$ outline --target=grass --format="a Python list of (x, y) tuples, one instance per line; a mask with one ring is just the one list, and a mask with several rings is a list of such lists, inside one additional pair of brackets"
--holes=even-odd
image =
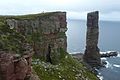
[(22, 47), (23, 42), (21, 41), (25, 41), (24, 36), (17, 32), (13, 29), (9, 29), (11, 28), (3, 21), (1, 21), (0, 24), (0, 50), (7, 51), (11, 51), (17, 53), (22, 53), (23, 48)]
[(85, 66), (81, 63), (74, 59), (68, 54), (66, 54), (66, 56), (62, 58), (61, 59), (59, 64), (57, 65), (53, 65), (49, 63), (46, 63), (39, 60), (41, 59), (34, 59), (33, 62), (33, 69), (34, 69), (41, 80), (98, 80), (98, 79), (95, 75), (85, 68)]
[(66, 34), (64, 32), (60, 32), (59, 34), (58, 32), (58, 36), (61, 38), (66, 37)]
[(43, 13), (45, 12), (37, 14), (32, 14), (22, 15), (18, 15), (14, 16), (12, 15), (0, 16), (0, 21), (3, 21), (5, 19), (12, 19), (21, 20), (32, 19), (32, 20), (37, 18), (38, 17), (45, 19), (49, 17), (49, 16), (60, 12), (47, 12)]

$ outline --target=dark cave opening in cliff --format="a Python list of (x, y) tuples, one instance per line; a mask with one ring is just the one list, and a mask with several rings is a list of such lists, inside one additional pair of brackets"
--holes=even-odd
[(46, 55), (46, 61), (52, 64), (51, 57), (50, 58), (51, 52), (51, 48), (49, 44), (48, 46), (48, 51)]

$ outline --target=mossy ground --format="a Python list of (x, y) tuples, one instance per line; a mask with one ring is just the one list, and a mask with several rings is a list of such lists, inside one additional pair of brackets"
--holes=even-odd
[(1, 17), (0, 15), (0, 50), (3, 51), (8, 51), (18, 54), (22, 54), (22, 53), (24, 50), (24, 48), (22, 48), (23, 42), (27, 41), (21, 33), (18, 32), (17, 33), (15, 29), (10, 29), (10, 27), (6, 24), (5, 17)]
[(98, 78), (92, 73), (88, 70), (87, 69), (83, 64), (72, 58), (72, 55), (71, 57), (68, 53), (64, 58), (61, 59), (59, 64), (57, 65), (53, 65), (49, 63), (42, 62), (38, 59), (33, 59), (33, 68), (41, 80), (98, 80)]
[(0, 16), (0, 21), (2, 21), (6, 19), (10, 19), (23, 20), (29, 20), (27, 19), (33, 20), (39, 17), (42, 18), (46, 19), (47, 18), (51, 15), (58, 13), (59, 13), (59, 11), (57, 12), (48, 12), (44, 13), (44, 12), (36, 14), (32, 14), (22, 15), (12, 15)]

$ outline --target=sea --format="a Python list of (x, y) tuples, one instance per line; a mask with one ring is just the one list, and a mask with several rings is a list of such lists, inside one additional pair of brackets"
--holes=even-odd
[[(118, 52), (118, 56), (117, 57), (103, 58), (101, 59), (108, 63), (104, 67), (98, 70), (100, 79), (103, 80), (120, 80), (120, 53), (119, 55), (120, 49), (120, 21), (99, 21), (99, 41), (98, 46), (100, 49), (101, 53), (104, 52), (116, 51)], [(85, 20), (67, 20), (67, 27), (68, 29), (66, 33), (67, 37), (67, 51), (72, 54), (77, 53), (84, 53), (85, 48), (86, 44), (86, 33), (87, 29), (86, 22)]]

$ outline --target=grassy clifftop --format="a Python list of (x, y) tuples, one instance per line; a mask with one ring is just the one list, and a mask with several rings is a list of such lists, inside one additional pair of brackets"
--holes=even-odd
[(21, 15), (15, 15), (17, 16), (13, 15), (0, 16), (0, 21), (2, 21), (6, 19), (14, 19), (18, 20), (31, 19), (29, 20), (33, 19), (32, 20), (37, 18), (38, 17), (44, 18), (54, 14), (58, 13), (60, 12), (48, 12), (44, 13), (45, 12), (37, 14), (33, 14)]
[[(40, 61), (40, 60), (39, 58), (33, 59), (33, 68), (41, 80), (98, 80), (98, 79), (95, 74), (91, 73), (83, 64), (72, 58), (72, 56), (68, 54), (64, 55), (63, 55), (61, 59), (59, 64), (57, 65), (53, 65), (49, 63), (47, 63)], [(61, 52), (64, 54), (64, 51)]]

